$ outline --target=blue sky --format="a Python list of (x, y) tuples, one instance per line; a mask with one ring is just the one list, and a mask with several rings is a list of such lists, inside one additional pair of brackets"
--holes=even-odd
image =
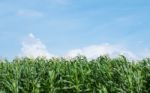
[(32, 44), (27, 43), (31, 49), (25, 48), (22, 43), (26, 40), (25, 38), (35, 39), (35, 43), (37, 44), (37, 42), (45, 46), (39, 51), (45, 50), (43, 51), (48, 51), (49, 54), (61, 55), (61, 56), (76, 50), (82, 50), (83, 54), (88, 53), (84, 51), (90, 51), (90, 46), (97, 46), (93, 48), (99, 49), (99, 47), (109, 47), (120, 46), (125, 50), (135, 55), (141, 56), (145, 55), (149, 56), (150, 46), (149, 40), (150, 30), (150, 0), (0, 0), (0, 56), (3, 57), (12, 58), (22, 53), (22, 47), (26, 51), (30, 50), (34, 50)]

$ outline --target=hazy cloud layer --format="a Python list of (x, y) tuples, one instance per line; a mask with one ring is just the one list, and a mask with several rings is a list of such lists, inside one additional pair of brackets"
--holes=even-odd
[(49, 0), (52, 4), (59, 5), (67, 5), (73, 0)]
[(18, 10), (17, 13), (18, 16), (22, 16), (33, 17), (39, 17), (43, 16), (43, 13), (40, 12), (35, 10), (25, 10), (21, 9), (23, 10)]

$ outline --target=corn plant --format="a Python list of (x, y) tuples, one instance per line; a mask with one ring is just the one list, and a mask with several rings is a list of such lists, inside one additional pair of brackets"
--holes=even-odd
[(0, 93), (150, 93), (150, 59), (148, 58), (142, 60), (136, 61), (129, 61), (126, 57), (122, 56), (113, 59), (107, 56), (101, 56), (96, 59), (88, 60), (86, 57), (82, 56), (78, 56), (78, 57), (70, 59), (69, 60), (64, 58), (51, 58), (53, 59), (40, 58), (40, 57), (35, 59), (29, 58), (17, 58), (11, 61), (6, 60), (0, 60)]

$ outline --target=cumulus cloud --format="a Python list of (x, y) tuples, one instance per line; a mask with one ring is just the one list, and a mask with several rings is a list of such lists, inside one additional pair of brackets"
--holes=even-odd
[(49, 58), (54, 57), (54, 55), (49, 53), (46, 46), (42, 43), (40, 39), (36, 38), (31, 32), (28, 36), (28, 37), (25, 38), (22, 43), (21, 53), (20, 56), (30, 57), (34, 57), (35, 58), (41, 56)]
[(39, 12), (40, 11), (30, 10), (18, 10), (17, 13), (18, 16), (24, 16), (35, 17), (39, 17), (43, 16), (43, 13)]
[(137, 59), (137, 56), (135, 55), (130, 51), (119, 45), (102, 44), (100, 45), (94, 45), (90, 46), (80, 49), (75, 49), (68, 52), (65, 56), (68, 57), (74, 57), (80, 55), (85, 55), (86, 57), (92, 59), (90, 58), (95, 58), (100, 56), (101, 55), (109, 55), (111, 57), (117, 57), (119, 55), (124, 55), (130, 59)]

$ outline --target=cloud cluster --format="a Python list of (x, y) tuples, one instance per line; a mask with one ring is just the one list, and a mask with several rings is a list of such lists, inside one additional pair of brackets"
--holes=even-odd
[[(83, 55), (90, 59), (95, 58), (101, 55), (109, 55), (111, 57), (117, 57), (119, 55), (125, 55), (127, 58), (132, 59), (137, 59), (137, 56), (133, 53), (130, 51), (124, 48), (123, 46), (119, 45), (111, 45), (106, 43), (106, 44), (97, 45), (93, 45), (83, 48), (79, 49), (75, 49), (71, 50), (63, 56), (66, 57), (70, 58), (75, 57), (79, 55)], [(22, 44), (21, 53), (20, 55), (23, 56), (29, 57), (33, 57), (35, 58), (41, 56), (48, 57), (46, 58), (56, 57), (56, 55), (52, 54), (47, 50), (46, 46), (42, 43), (40, 39), (36, 38), (32, 33), (30, 33), (27, 38), (23, 40)]]

